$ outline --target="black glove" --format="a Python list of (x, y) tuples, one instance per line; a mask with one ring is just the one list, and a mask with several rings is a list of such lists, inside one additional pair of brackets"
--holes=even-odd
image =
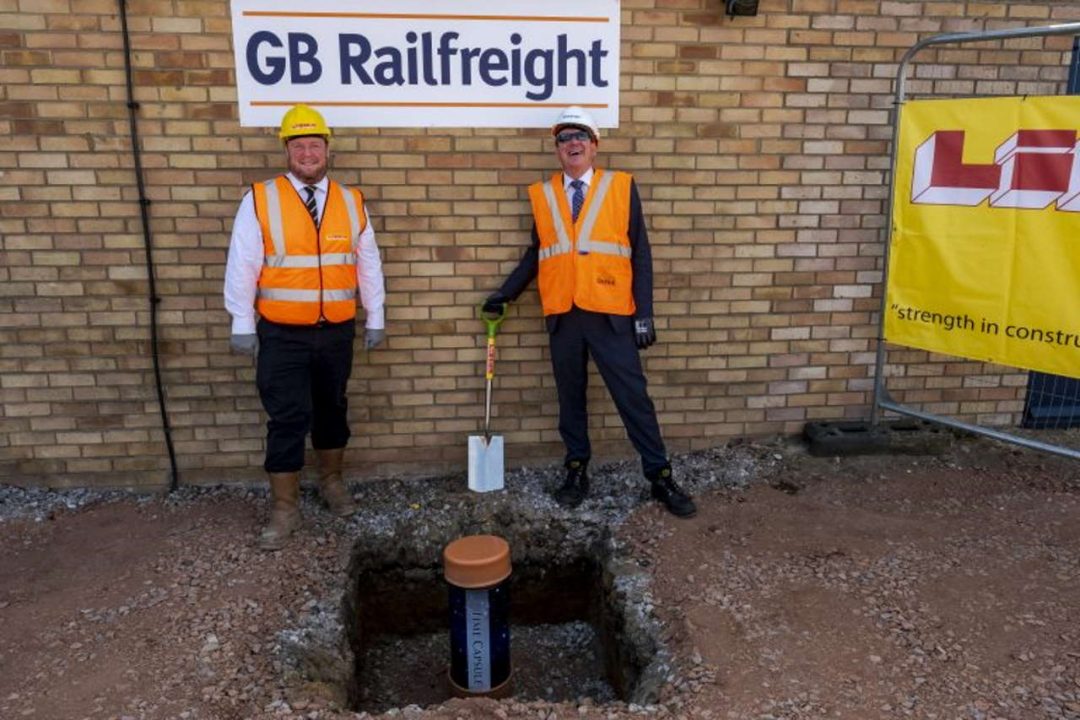
[(652, 318), (635, 318), (634, 322), (635, 340), (637, 347), (642, 350), (648, 348), (656, 342), (656, 333), (653, 320)]
[(497, 291), (491, 294), (485, 301), (482, 308), (483, 312), (487, 314), (502, 315), (505, 310), (505, 306), (510, 302), (509, 298)]

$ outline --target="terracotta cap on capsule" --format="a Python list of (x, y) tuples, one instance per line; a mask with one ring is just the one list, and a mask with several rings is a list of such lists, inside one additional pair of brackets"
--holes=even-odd
[(494, 535), (474, 535), (460, 538), (448, 544), (443, 550), (444, 574), (447, 581), (455, 586), (468, 589), (490, 587), (498, 584), (511, 574), (510, 548), (505, 539)]

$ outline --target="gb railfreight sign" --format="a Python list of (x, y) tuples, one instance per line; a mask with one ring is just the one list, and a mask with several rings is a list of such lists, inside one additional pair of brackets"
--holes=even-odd
[(602, 127), (617, 127), (618, 115), (620, 0), (477, 1), (472, 0), (232, 0), (234, 45), (241, 125), (246, 126), (277, 126), (286, 107), (302, 102), (321, 110), (332, 127), (549, 127), (559, 108), (577, 104), (587, 108)]

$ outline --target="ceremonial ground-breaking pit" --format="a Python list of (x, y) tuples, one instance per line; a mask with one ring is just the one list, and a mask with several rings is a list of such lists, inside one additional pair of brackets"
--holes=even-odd
[[(594, 480), (594, 496), (576, 511), (561, 509), (548, 496), (558, 478), (550, 471), (519, 470), (508, 476), (506, 491), (481, 494), (466, 490), (463, 477), (417, 483), (402, 481), (400, 491), (378, 494), (405, 499), (393, 508), (364, 505), (364, 488), (357, 494), (363, 510), (349, 526), (357, 533), (339, 597), (312, 604), (296, 628), (280, 633), (278, 648), (287, 683), (308, 693), (327, 695), (351, 709), (375, 714), (410, 705), (429, 707), (452, 699), (447, 677), (449, 657), (448, 587), (443, 576), (442, 552), (447, 543), (466, 535), (493, 534), (508, 540), (512, 554), (511, 599), (512, 694), (515, 700), (622, 702), (646, 705), (659, 701), (663, 686), (678, 676), (649, 595), (648, 562), (633, 558), (617, 539), (617, 529), (630, 510), (647, 501), (646, 488), (636, 470), (617, 467)], [(718, 482), (714, 475), (694, 489)]]
[[(643, 673), (657, 657), (658, 644), (633, 601), (648, 581), (637, 568), (614, 560), (604, 532), (597, 528), (590, 544), (561, 549), (562, 528), (555, 524), (540, 534), (520, 535), (511, 527), (498, 528), (497, 533), (508, 538), (513, 552), (518, 547), (511, 582), (512, 691), (518, 698), (562, 701), (588, 697), (599, 703), (619, 699), (649, 702), (651, 684), (640, 682)], [(347, 629), (358, 663), (354, 684), (348, 691), (352, 708), (375, 712), (412, 704), (427, 706), (448, 700), (447, 667), (449, 656), (447, 593), (440, 564), (399, 564), (396, 559), (370, 556), (360, 550), (354, 570)]]

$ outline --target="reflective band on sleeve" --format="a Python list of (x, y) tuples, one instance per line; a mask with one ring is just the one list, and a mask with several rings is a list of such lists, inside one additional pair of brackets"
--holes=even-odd
[(276, 181), (272, 179), (264, 182), (267, 198), (267, 210), (271, 241), (274, 247), (276, 256), (284, 256), (286, 251), (281, 208), (281, 200)]
[[(320, 301), (320, 290), (259, 288), (258, 297), (265, 300), (297, 302), (307, 302), (316, 303)], [(352, 289), (340, 289), (338, 290), (326, 290), (322, 292), (322, 300), (331, 302), (350, 300), (356, 298), (356, 291)]]
[(590, 239), (600, 211), (603, 205), (614, 175), (608, 172), (604, 172), (599, 179), (594, 193), (589, 203), (589, 207), (582, 224), (578, 238), (577, 247), (578, 252), (583, 254), (594, 251), (609, 254), (614, 254), (595, 247), (600, 244)]
[(556, 233), (558, 243), (540, 250), (539, 257), (541, 261), (553, 256), (570, 252), (572, 247), (568, 233), (556, 201), (554, 179), (542, 185)]
[(320, 256), (314, 255), (274, 255), (265, 257), (265, 263), (268, 267), (277, 268), (307, 268), (326, 267), (340, 265), (355, 265), (356, 257), (355, 253), (327, 253)]
[(349, 187), (340, 184), (339, 188), (343, 196), (347, 213), (348, 214), (351, 231), (350, 243), (354, 245), (356, 243), (360, 233), (360, 216), (355, 197)]

